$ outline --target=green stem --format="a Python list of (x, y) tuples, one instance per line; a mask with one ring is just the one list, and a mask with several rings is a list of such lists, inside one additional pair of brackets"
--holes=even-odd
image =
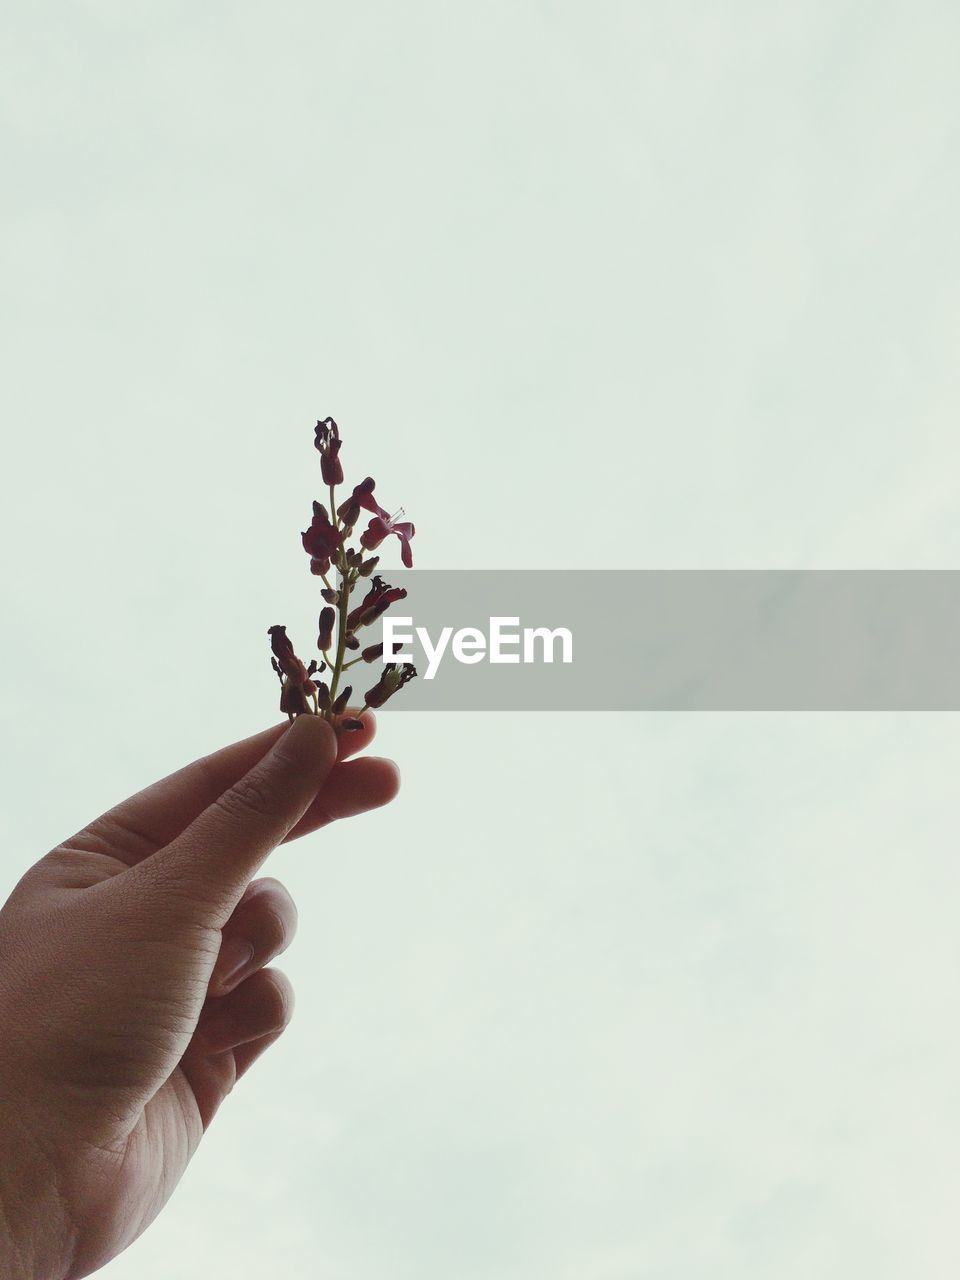
[(345, 563), (346, 559), (345, 554), (341, 548), (339, 569), (341, 577), (340, 596), (338, 603), (338, 627), (337, 650), (330, 690), (331, 702), (335, 699), (341, 673), (344, 668), (343, 660), (345, 651), (345, 643), (347, 631), (346, 625), (350, 590), (350, 580), (349, 571)]
[[(335, 701), (341, 673), (344, 668), (343, 660), (345, 651), (346, 625), (351, 584), (349, 569), (346, 562), (346, 552), (341, 544), (337, 566), (340, 576), (338, 607), (337, 647), (335, 661), (332, 665), (332, 674), (330, 688), (331, 702)], [(336, 529), (340, 529), (340, 520), (336, 510), (335, 497), (335, 486), (331, 484), (329, 488), (331, 521)]]

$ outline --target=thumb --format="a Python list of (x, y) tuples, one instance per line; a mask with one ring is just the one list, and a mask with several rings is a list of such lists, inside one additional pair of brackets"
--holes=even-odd
[(140, 879), (163, 895), (170, 892), (214, 907), (218, 927), (226, 920), (260, 865), (306, 812), (337, 759), (337, 738), (330, 724), (319, 715), (299, 715), (268, 752), (251, 770), (230, 786), (173, 841), (126, 871), (121, 878)]

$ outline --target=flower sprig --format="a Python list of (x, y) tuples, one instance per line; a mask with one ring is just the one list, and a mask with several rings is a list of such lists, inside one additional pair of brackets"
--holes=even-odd
[[(411, 541), (416, 531), (413, 523), (403, 520), (403, 509), (391, 515), (374, 499), (375, 482), (370, 476), (354, 487), (350, 495), (337, 505), (337, 489), (345, 480), (340, 457), (341, 440), (337, 423), (331, 416), (316, 423), (314, 444), (320, 455), (321, 478), (327, 491), (326, 501), (314, 501), (310, 526), (301, 534), (302, 545), (309, 557), (311, 574), (321, 579), (324, 605), (319, 612), (317, 646), (322, 656), (305, 665), (297, 655), (283, 625), (269, 627), (273, 667), (281, 683), (280, 708), (292, 720), (300, 714), (321, 714), (338, 728), (360, 729), (365, 710), (378, 707), (417, 675), (412, 663), (385, 662), (380, 679), (364, 696), (364, 702), (357, 716), (344, 717), (353, 689), (340, 683), (345, 671), (357, 663), (373, 663), (383, 658), (383, 644), (363, 646), (357, 633), (374, 622), (395, 602), (406, 597), (406, 589), (391, 586), (374, 573), (380, 556), (366, 556), (393, 534), (399, 539), (402, 564), (412, 568)], [(362, 511), (371, 516), (355, 546), (350, 546)], [(351, 606), (351, 596), (361, 579), (370, 581), (365, 595)], [(347, 660), (347, 654), (359, 651), (358, 655)]]

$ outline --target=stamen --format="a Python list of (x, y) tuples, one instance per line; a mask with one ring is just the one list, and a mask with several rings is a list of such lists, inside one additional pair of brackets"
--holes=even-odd
[(387, 523), (391, 525), (395, 524), (405, 513), (405, 509), (400, 507), (393, 515), (389, 517)]

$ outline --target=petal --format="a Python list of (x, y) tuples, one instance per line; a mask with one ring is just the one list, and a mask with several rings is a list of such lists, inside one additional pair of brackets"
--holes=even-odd
[(404, 522), (393, 526), (393, 532), (396, 533), (401, 543), (401, 560), (405, 567), (412, 568), (412, 551), (410, 545), (410, 539), (414, 536), (415, 528), (411, 522)]
[(360, 542), (365, 549), (372, 550), (379, 546), (382, 541), (388, 536), (390, 530), (384, 519), (376, 515), (369, 523), (366, 531), (361, 535)]
[(340, 442), (336, 441), (331, 447), (329, 452), (324, 453), (321, 457), (321, 474), (324, 484), (336, 486), (343, 483), (344, 475), (341, 462), (338, 457)]
[(358, 485), (353, 490), (352, 499), (357, 502), (364, 509), (384, 519), (388, 517), (388, 512), (379, 505), (372, 495), (376, 484), (373, 478), (368, 476)]

